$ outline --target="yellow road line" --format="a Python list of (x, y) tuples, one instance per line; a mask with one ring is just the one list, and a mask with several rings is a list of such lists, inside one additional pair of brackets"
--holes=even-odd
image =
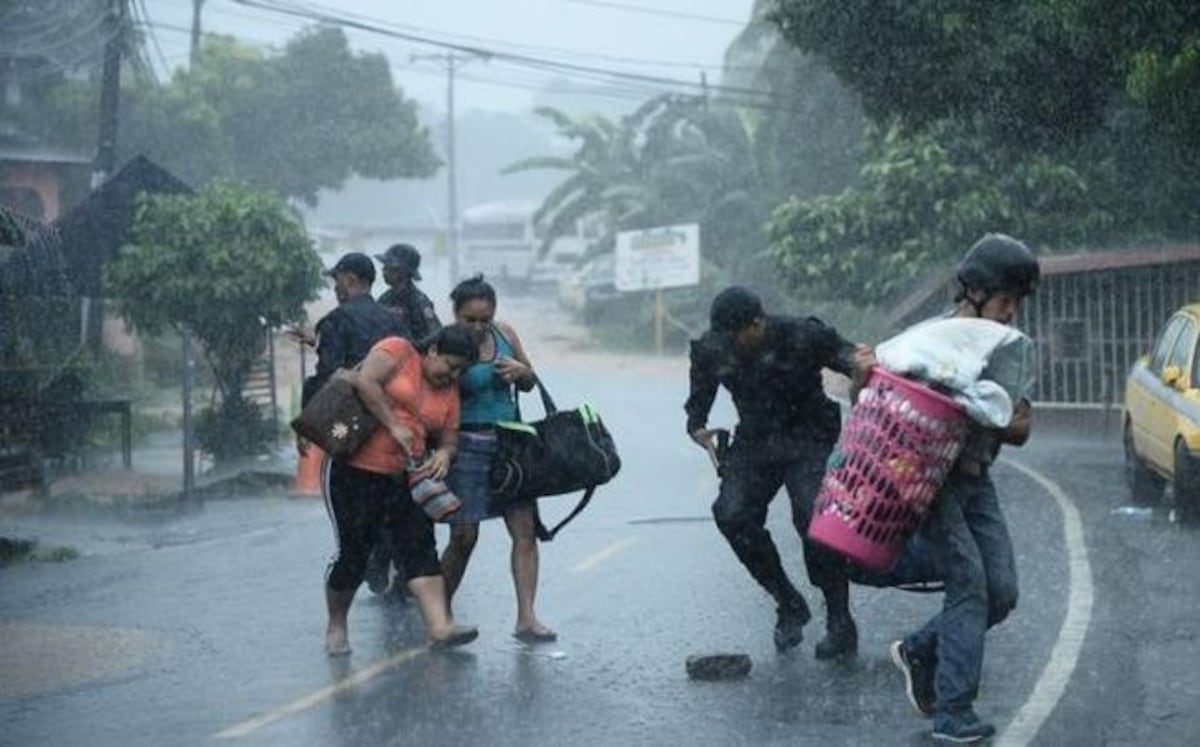
[(629, 537), (618, 541), (588, 556), (569, 570), (573, 574), (578, 574), (586, 572), (602, 562), (606, 560), (631, 546), (637, 542), (637, 537)]
[(339, 694), (355, 687), (427, 651), (427, 646), (402, 650), (388, 658), (370, 665), (327, 687), (318, 690), (282, 706), (227, 728), (214, 735), (216, 739), (238, 739), (285, 717), (324, 703)]

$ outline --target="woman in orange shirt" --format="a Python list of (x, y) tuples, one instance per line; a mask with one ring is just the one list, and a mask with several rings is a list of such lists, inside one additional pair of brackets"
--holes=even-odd
[[(393, 546), (407, 577), (407, 587), (417, 602), (433, 646), (458, 646), (472, 641), (478, 634), (474, 627), (456, 625), (450, 615), (431, 521), (410, 496), (408, 465), (419, 462), (422, 475), (437, 480), (444, 478), (457, 446), (459, 410), (458, 375), (477, 357), (474, 339), (463, 326), (453, 325), (442, 329), (430, 340), (424, 353), (402, 338), (390, 337), (376, 343), (362, 363), (355, 387), (366, 408), (380, 421), (380, 427), (349, 460), (327, 460), (322, 490), (337, 538), (337, 550), (325, 576), (328, 619), (326, 650), (330, 656), (350, 653), (346, 620), (356, 590), (363, 581), (367, 559), (378, 523), (387, 520), (393, 533)], [(437, 447), (427, 454), (427, 435), (437, 435)]]

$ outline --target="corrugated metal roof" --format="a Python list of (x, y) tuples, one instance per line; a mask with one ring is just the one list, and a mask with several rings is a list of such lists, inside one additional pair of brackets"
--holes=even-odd
[(1185, 261), (1200, 261), (1200, 245), (1178, 245), (1162, 247), (1149, 247), (1107, 252), (1093, 252), (1068, 255), (1048, 255), (1039, 257), (1039, 264), (1043, 275), (1060, 275), (1130, 267), (1150, 266)]
[[(1042, 255), (1038, 258), (1042, 276), (1057, 276), (1194, 261), (1200, 262), (1200, 245), (1175, 245), (1171, 246), (1135, 248), (1115, 251), (1084, 252), (1066, 255)], [(923, 307), (933, 295), (944, 291), (954, 279), (954, 269), (950, 268), (931, 276), (911, 293), (898, 302), (889, 317), (889, 324), (902, 323), (912, 314)]]
[(79, 153), (42, 146), (9, 146), (0, 146), (0, 162), (49, 163), (87, 164), (92, 161), (91, 157)]

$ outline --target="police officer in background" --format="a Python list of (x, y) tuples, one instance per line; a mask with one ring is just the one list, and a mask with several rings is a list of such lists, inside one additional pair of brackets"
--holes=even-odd
[(778, 617), (774, 633), (775, 648), (782, 652), (802, 642), (802, 629), (811, 616), (807, 603), (785, 573), (778, 551), (765, 525), (769, 505), (781, 487), (786, 487), (791, 502), (793, 525), (804, 541), (805, 562), (810, 581), (823, 591), (826, 604), (826, 636), (815, 647), (816, 658), (829, 659), (857, 652), (857, 630), (849, 609), (849, 594), (844, 561), (831, 551), (805, 539), (814, 498), (824, 474), (825, 462), (840, 433), (840, 409), (822, 390), (822, 368), (853, 376), (856, 347), (818, 319), (765, 315), (759, 298), (747, 289), (735, 286), (722, 290), (711, 303), (711, 329), (692, 343), (690, 355), (690, 395), (685, 405), (689, 437), (716, 456), (719, 431), (707, 428), (707, 419), (720, 385), (729, 391), (739, 418), (731, 445), (719, 459), (721, 479), (718, 497), (711, 508), (718, 527), (754, 579), (776, 600)]
[(390, 288), (377, 299), (380, 303), (400, 316), (405, 330), (402, 336), (415, 342), (427, 338), (442, 327), (431, 300), (414, 283), (422, 278), (419, 271), (421, 259), (419, 252), (411, 245), (401, 243), (390, 246), (383, 254), (375, 255), (383, 267), (385, 281)]

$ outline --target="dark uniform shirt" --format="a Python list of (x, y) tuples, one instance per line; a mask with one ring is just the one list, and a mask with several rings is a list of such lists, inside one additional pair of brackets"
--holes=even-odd
[(405, 332), (401, 335), (414, 342), (422, 340), (439, 330), (442, 326), (436, 314), (432, 301), (419, 288), (409, 282), (397, 288), (390, 288), (379, 297), (377, 302), (399, 316)]
[(397, 315), (380, 305), (368, 294), (362, 294), (351, 298), (340, 304), (320, 320), (315, 329), (318, 340), (316, 372), (303, 383), (302, 402), (306, 404), (338, 368), (355, 366), (364, 359), (372, 346), (381, 339), (392, 336), (404, 336), (405, 329)]
[(840, 409), (824, 394), (821, 370), (827, 368), (848, 375), (853, 371), (853, 344), (841, 337), (835, 329), (814, 318), (770, 316), (766, 320), (765, 340), (758, 350), (742, 356), (735, 352), (730, 337), (710, 332), (692, 342), (690, 356), (690, 394), (685, 405), (688, 433), (704, 427), (720, 385), (729, 391), (739, 416), (737, 436), (778, 446), (781, 451), (813, 440), (832, 443), (840, 429)]

